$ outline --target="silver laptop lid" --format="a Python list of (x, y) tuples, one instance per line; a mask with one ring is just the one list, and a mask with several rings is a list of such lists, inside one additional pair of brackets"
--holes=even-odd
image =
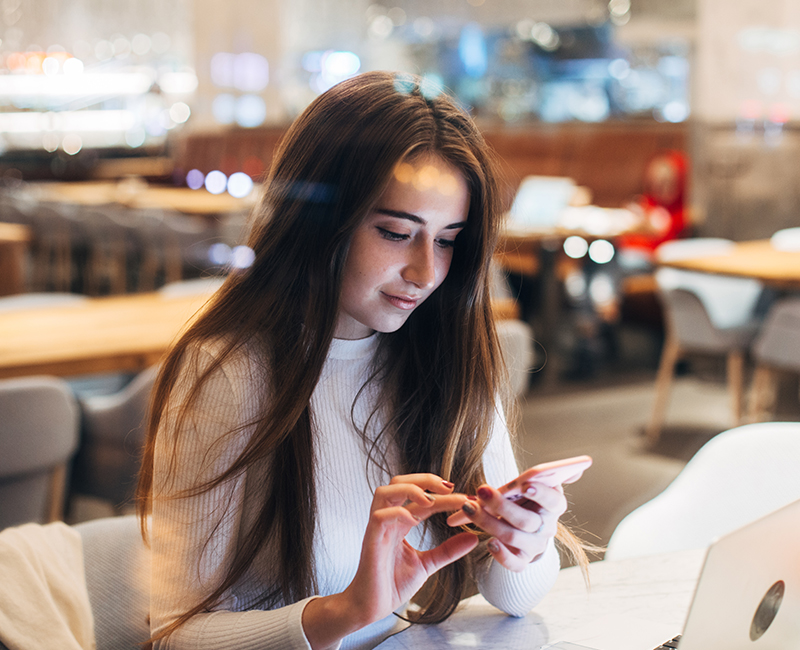
[(800, 647), (800, 499), (718, 539), (709, 548), (679, 646), (680, 650), (784, 650)]

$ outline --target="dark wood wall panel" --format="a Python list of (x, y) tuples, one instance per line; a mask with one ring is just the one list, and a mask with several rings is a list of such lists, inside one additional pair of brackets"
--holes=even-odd
[[(482, 127), (485, 136), (500, 158), (502, 171), (507, 184), (507, 199), (512, 196), (522, 178), (528, 175), (568, 176), (591, 190), (594, 204), (611, 207), (620, 206), (641, 191), (642, 173), (647, 160), (660, 150), (671, 148), (686, 151), (688, 144), (688, 125), (636, 123), (569, 124), (494, 128), (489, 126)], [(240, 129), (188, 135), (177, 142), (172, 153), (177, 168), (183, 171), (196, 168), (204, 172), (219, 169), (228, 174), (242, 170), (256, 177), (268, 169), (274, 151), (285, 130), (281, 128), (261, 128), (257, 129)]]

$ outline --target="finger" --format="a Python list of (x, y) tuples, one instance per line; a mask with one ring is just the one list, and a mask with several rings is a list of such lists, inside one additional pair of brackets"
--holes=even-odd
[(429, 575), (464, 556), (473, 550), (478, 545), (478, 537), (472, 533), (464, 532), (449, 538), (434, 549), (420, 553), (420, 559)]
[(541, 508), (535, 509), (525, 507), (524, 503), (515, 502), (505, 498), (499, 491), (486, 486), (481, 486), (478, 490), (478, 502), (485, 511), (495, 518), (500, 518), (516, 529), (529, 533), (539, 532), (544, 523), (545, 517)]
[(406, 504), (406, 507), (413, 515), (425, 520), (432, 515), (437, 513), (459, 511), (463, 505), (467, 500), (466, 496), (462, 494), (451, 494), (449, 495), (436, 495), (434, 501), (423, 506), (419, 506), (415, 503)]
[(377, 509), (371, 513), (370, 518), (364, 538), (364, 547), (376, 548), (392, 546), (405, 537), (421, 520), (412, 514), (408, 509), (401, 506)]
[(498, 539), (490, 539), (487, 545), (487, 548), (494, 559), (507, 569), (516, 572), (522, 572), (530, 562), (530, 558), (523, 557), (515, 553)]
[(407, 483), (399, 483), (377, 487), (373, 500), (373, 510), (384, 507), (401, 506), (409, 502), (413, 503), (420, 507), (430, 507), (435, 501), (435, 497), (427, 493), (419, 486)]
[(523, 495), (524, 499), (536, 503), (539, 507), (559, 516), (563, 514), (567, 508), (567, 503), (562, 486), (553, 487), (533, 481), (527, 485)]
[(392, 478), (389, 484), (407, 483), (416, 485), (423, 489), (440, 494), (446, 494), (450, 492), (454, 489), (454, 484), (432, 473), (414, 473), (416, 474), (399, 475)]
[[(506, 545), (515, 549), (523, 549), (539, 544), (536, 533), (526, 532), (512, 526), (504, 520), (488, 512), (476, 502), (470, 501), (462, 505), (462, 510), (470, 521), (490, 535), (498, 538)], [(535, 513), (529, 513), (534, 517), (542, 518)]]

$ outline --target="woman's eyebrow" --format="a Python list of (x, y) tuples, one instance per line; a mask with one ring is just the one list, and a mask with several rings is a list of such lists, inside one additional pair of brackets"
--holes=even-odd
[[(376, 208), (375, 212), (384, 215), (402, 219), (405, 219), (421, 225), (427, 225), (427, 221), (426, 221), (417, 215), (403, 211), (394, 210), (383, 208)], [(461, 222), (456, 222), (445, 226), (445, 229), (459, 229), (465, 227), (467, 224), (466, 220)]]

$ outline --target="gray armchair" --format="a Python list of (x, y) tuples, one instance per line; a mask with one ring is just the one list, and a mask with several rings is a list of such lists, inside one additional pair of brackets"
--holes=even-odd
[[(733, 424), (740, 424), (743, 413), (743, 379), (745, 355), (758, 329), (763, 286), (757, 280), (719, 276), (670, 268), (659, 268), (655, 275), (659, 298), (664, 309), (666, 324), (666, 336), (656, 382), (656, 396), (651, 417), (646, 429), (648, 440), (652, 445), (658, 441), (668, 403), (675, 366), (680, 359), (693, 354), (725, 356), (727, 360), (728, 385), (732, 403)], [(662, 262), (695, 256), (722, 254), (734, 244), (730, 241), (716, 238), (698, 238), (666, 242), (657, 251), (657, 259)]]
[(157, 365), (141, 372), (123, 389), (110, 395), (94, 395), (81, 398), (80, 405), (82, 416), (81, 443), (73, 464), (72, 492), (99, 498), (107, 501), (118, 511), (133, 499), (144, 439), (150, 396), (158, 370)]
[(751, 349), (751, 353), (755, 363), (747, 419), (752, 422), (768, 420), (772, 417), (776, 406), (778, 383), (781, 372), (800, 373), (800, 297), (789, 297), (777, 301), (769, 311)]
[(79, 411), (76, 399), (66, 382), (54, 377), (43, 376), (0, 380), (0, 496), (0, 529), (27, 522), (41, 523), (62, 519), (68, 464), (78, 445), (79, 423)]

